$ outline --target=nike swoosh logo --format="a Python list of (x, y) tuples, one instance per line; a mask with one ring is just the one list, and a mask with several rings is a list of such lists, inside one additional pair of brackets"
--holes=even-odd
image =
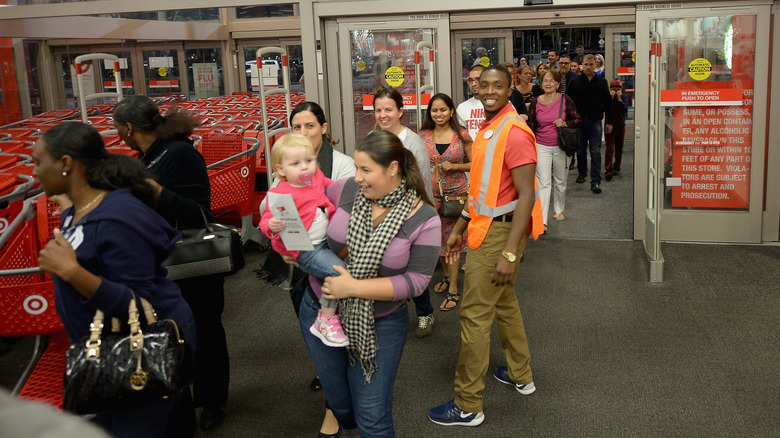
[(460, 417), (463, 419), (465, 419), (471, 416), (473, 414), (462, 411), (460, 413)]

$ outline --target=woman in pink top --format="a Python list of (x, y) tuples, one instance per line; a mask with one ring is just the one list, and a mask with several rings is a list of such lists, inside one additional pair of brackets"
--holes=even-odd
[[(313, 250), (303, 251), (288, 250), (283, 241), (280, 233), (286, 229), (286, 223), (277, 217), (284, 214), (284, 207), (271, 208), (270, 202), (266, 203), (259, 227), (270, 240), (275, 251), (284, 256), (291, 256), (295, 258), (299, 266), (307, 273), (321, 279), (332, 276), (338, 276), (335, 266), (344, 266), (342, 260), (329, 249), (327, 242), (327, 231), (329, 219), (335, 212), (336, 208), (325, 195), (325, 188), (333, 183), (318, 168), (313, 145), (306, 136), (299, 134), (288, 134), (277, 141), (271, 154), (271, 163), (276, 175), (281, 181), (279, 185), (270, 189), (270, 193), (292, 196), (296, 208), (313, 246)], [(316, 336), (326, 345), (333, 347), (346, 347), (349, 342), (343, 331), (339, 318), (336, 313), (337, 301), (323, 298), (319, 301), (322, 307), (309, 331)]]
[[(529, 118), (527, 123), (536, 135), (538, 159), (536, 173), (542, 206), (544, 226), (546, 230), (551, 193), (551, 178), (555, 184), (554, 214), (553, 218), (559, 221), (564, 220), (565, 195), (567, 184), (567, 172), (570, 159), (558, 146), (558, 126), (578, 127), (580, 120), (575, 105), (571, 98), (560, 93), (562, 83), (560, 74), (553, 70), (548, 70), (542, 75), (541, 84), (544, 94), (532, 100), (529, 110)], [(561, 99), (564, 99), (562, 112), (560, 116), (561, 104)]]

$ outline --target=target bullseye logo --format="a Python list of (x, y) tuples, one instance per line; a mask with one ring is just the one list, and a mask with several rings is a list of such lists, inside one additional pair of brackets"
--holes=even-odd
[(244, 178), (248, 177), (249, 173), (249, 168), (247, 165), (246, 167), (242, 167), (240, 173), (243, 178)]
[(47, 310), (48, 306), (48, 302), (44, 296), (38, 295), (30, 295), (24, 300), (23, 305), (24, 310), (28, 313), (32, 315), (37, 315), (41, 314)]
[(8, 228), (9, 224), (6, 218), (0, 218), (0, 234), (1, 234)]

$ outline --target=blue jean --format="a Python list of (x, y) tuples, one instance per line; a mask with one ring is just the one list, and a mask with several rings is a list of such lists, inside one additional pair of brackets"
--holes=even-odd
[[(320, 279), (331, 276), (337, 276), (341, 275), (332, 267), (336, 265), (343, 267), (345, 266), (344, 262), (333, 252), (329, 248), (326, 240), (314, 246), (313, 251), (301, 251), (296, 260), (300, 267), (304, 272)], [(320, 303), (323, 307), (336, 308), (339, 300), (333, 300), (321, 298)]]
[(192, 397), (188, 388), (165, 399), (159, 400), (136, 408), (97, 414), (96, 419), (99, 424), (115, 438), (142, 438), (152, 437), (157, 438), (190, 437), (194, 436), (196, 429), (195, 412)]
[(335, 348), (326, 346), (309, 331), (320, 308), (308, 290), (303, 297), (299, 311), (299, 319), (302, 334), (318, 374), (329, 405), (345, 433), (354, 435), (356, 428), (362, 437), (395, 437), (392, 413), (393, 388), (408, 330), (409, 315), (405, 304), (392, 313), (375, 320), (378, 348), (376, 362), (377, 368), (369, 383), (364, 383), (363, 371), (359, 363), (351, 365), (345, 348)]
[(583, 120), (579, 126), (580, 144), (580, 148), (577, 154), (577, 164), (579, 175), (583, 176), (587, 175), (587, 155), (589, 149), (591, 161), (590, 172), (591, 180), (591, 184), (601, 183), (601, 156), (602, 120)]
[(413, 297), (413, 301), (415, 305), (415, 312), (418, 317), (427, 316), (432, 314), (434, 310), (431, 302), (429, 289), (426, 287), (422, 294), (416, 297)]

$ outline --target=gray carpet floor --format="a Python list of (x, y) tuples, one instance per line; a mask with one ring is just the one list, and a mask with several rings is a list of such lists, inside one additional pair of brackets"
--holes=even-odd
[[(454, 371), (459, 349), (458, 311), (436, 312), (435, 330), (429, 338), (415, 339), (411, 326), (395, 388), (394, 417), (398, 437), (491, 436), (780, 436), (780, 312), (780, 247), (664, 244), (667, 261), (664, 284), (649, 284), (647, 266), (640, 242), (542, 239), (529, 245), (516, 288), (527, 329), (537, 392), (525, 397), (487, 375), (485, 382), (485, 422), (477, 428), (446, 428), (427, 421), (426, 409), (451, 399)], [(232, 378), (228, 417), (222, 428), (198, 436), (231, 437), (315, 437), (322, 417), (324, 395), (307, 388), (314, 374), (286, 291), (261, 285), (247, 273), (260, 266), (263, 254), (253, 254), (244, 273), (231, 277), (225, 319), (230, 343)], [(491, 368), (505, 364), (494, 329), (491, 347)], [(434, 306), (444, 298), (434, 293)]]

